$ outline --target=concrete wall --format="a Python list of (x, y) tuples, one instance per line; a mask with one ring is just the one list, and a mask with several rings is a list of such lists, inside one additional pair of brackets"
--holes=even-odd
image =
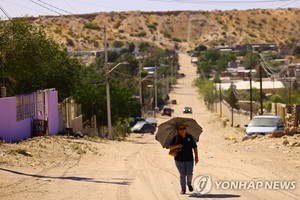
[[(4, 141), (9, 142), (16, 142), (32, 137), (33, 127), (32, 127), (34, 119), (42, 119), (48, 121), (48, 133), (53, 135), (58, 133), (58, 96), (57, 91), (49, 90), (49, 91), (33, 93), (34, 99), (33, 98), (35, 108), (31, 108), (35, 110), (34, 116), (28, 117), (21, 120), (17, 120), (17, 116), (16, 97), (0, 98), (0, 136)], [(38, 101), (38, 94), (42, 94), (41, 93), (45, 96), (39, 99), (42, 101)]]
[(57, 91), (53, 91), (53, 92), (46, 93), (47, 97), (47, 105), (48, 120), (48, 134), (50, 135), (54, 135), (58, 133), (59, 131), (59, 125), (58, 108), (58, 95)]
[(8, 98), (0, 98), (0, 136), (4, 141), (11, 142), (16, 142), (31, 137), (32, 129), (32, 123), (33, 119), (29, 118), (19, 121), (16, 120), (16, 98), (14, 97), (10, 97)]
[(228, 123), (229, 125), (233, 124), (233, 127), (237, 127), (238, 126), (242, 128), (243, 127), (250, 122), (250, 114), (244, 111), (240, 110), (234, 110), (233, 113), (233, 121), (232, 118), (232, 111), (230, 106), (224, 101), (223, 101), (220, 106), (220, 102), (216, 103), (214, 106), (214, 112), (216, 112), (218, 113), (227, 119), (228, 119), (229, 123)]

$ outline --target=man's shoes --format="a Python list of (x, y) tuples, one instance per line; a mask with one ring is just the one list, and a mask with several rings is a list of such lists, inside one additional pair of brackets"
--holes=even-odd
[(181, 194), (185, 194), (186, 193), (183, 189), (180, 193)]
[(193, 190), (193, 189), (192, 185), (188, 185), (188, 188), (191, 193)]

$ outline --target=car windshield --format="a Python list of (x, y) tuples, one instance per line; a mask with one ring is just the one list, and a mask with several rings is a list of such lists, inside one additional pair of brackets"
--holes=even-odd
[(253, 118), (249, 124), (248, 126), (251, 127), (272, 127), (276, 126), (277, 123), (275, 118)]

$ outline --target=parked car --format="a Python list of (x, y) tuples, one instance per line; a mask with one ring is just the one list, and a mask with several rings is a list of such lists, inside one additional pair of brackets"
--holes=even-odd
[(172, 114), (172, 109), (169, 107), (165, 106), (162, 110), (162, 116), (165, 115), (171, 116)]
[(136, 117), (134, 118), (133, 119), (133, 120), (129, 122), (129, 125), (127, 126), (132, 127), (138, 122), (141, 121), (145, 121), (145, 118), (141, 117)]
[(157, 121), (155, 117), (150, 117), (146, 118), (146, 121), (153, 125), (155, 127), (157, 127)]
[(156, 132), (156, 127), (153, 126), (153, 125), (146, 121), (139, 121), (141, 122), (137, 122), (131, 129), (132, 132), (135, 133), (149, 133), (154, 134), (155, 130)]
[(282, 120), (280, 116), (274, 116), (260, 115), (262, 116), (257, 116), (253, 117), (249, 124), (244, 126), (248, 127), (246, 129), (246, 137), (249, 137), (254, 134), (258, 134), (263, 135), (277, 131), (284, 130), (284, 125)]
[(171, 99), (171, 104), (177, 104), (177, 102), (174, 98), (172, 101)]
[(191, 113), (192, 115), (193, 110), (192, 112), (192, 107), (184, 107), (183, 109), (183, 113)]

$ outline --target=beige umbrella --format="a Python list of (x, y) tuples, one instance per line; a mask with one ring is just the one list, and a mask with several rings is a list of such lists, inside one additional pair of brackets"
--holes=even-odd
[(202, 127), (197, 123), (195, 119), (191, 118), (175, 117), (163, 123), (158, 126), (158, 130), (156, 134), (155, 139), (160, 142), (163, 148), (168, 148), (170, 145), (173, 139), (176, 135), (178, 135), (177, 127), (180, 125), (184, 125), (187, 129), (187, 133), (191, 134), (196, 142), (200, 141), (199, 140), (199, 137), (202, 132)]

